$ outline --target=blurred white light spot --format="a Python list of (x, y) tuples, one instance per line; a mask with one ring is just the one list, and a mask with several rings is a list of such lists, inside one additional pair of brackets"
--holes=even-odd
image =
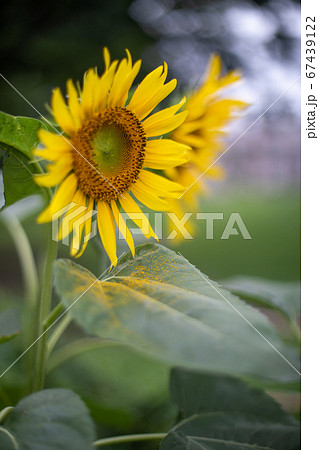
[(254, 43), (261, 43), (270, 40), (276, 31), (278, 27), (277, 21), (273, 15), (267, 11), (250, 7), (232, 7), (225, 11), (225, 18), (229, 28), (229, 32), (237, 36), (242, 39), (254, 40)]

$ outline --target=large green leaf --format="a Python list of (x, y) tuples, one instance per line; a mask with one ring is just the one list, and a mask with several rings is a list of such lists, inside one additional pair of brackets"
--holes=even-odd
[[(63, 389), (48, 389), (31, 395), (21, 400), (11, 414), (5, 424), (5, 431), (11, 435), (11, 441), (15, 440), (18, 450), (25, 450), (29, 449), (36, 450), (58, 450), (62, 449), (75, 450), (88, 450), (92, 448), (92, 444), (95, 439), (95, 434), (94, 425), (89, 415), (87, 408), (78, 395), (70, 391)], [(3, 450), (10, 450), (15, 448), (9, 440), (5, 433), (0, 433), (0, 448)]]
[(4, 343), (13, 338), (21, 332), (21, 320), (19, 312), (16, 308), (10, 308), (0, 314), (0, 344)]
[(241, 297), (250, 302), (279, 311), (285, 315), (289, 320), (295, 320), (298, 316), (300, 312), (300, 282), (281, 282), (254, 277), (238, 276), (224, 280), (224, 285), (230, 290)]
[(99, 280), (87, 270), (68, 260), (59, 260), (55, 266), (55, 287), (66, 307), (70, 307), (70, 315), (89, 333), (103, 338), (115, 340), (131, 345), (154, 358), (165, 362), (171, 365), (254, 377), (260, 380), (293, 381), (300, 377), (275, 350), (272, 346), (281, 351), (297, 365), (298, 361), (293, 349), (284, 347), (274, 328), (262, 314), (210, 281), (181, 256), (157, 244), (146, 244), (136, 248), (136, 255), (134, 259), (127, 254), (120, 260), (117, 268), (103, 281)]
[(18, 150), (30, 159), (32, 158), (32, 151), (39, 144), (38, 131), (42, 128), (46, 128), (43, 122), (32, 118), (22, 117), (17, 117), (4, 113), (0, 111), (0, 143), (3, 143)]
[(249, 450), (253, 449), (260, 450), (300, 450), (300, 428), (294, 425), (278, 423), (268, 420), (260, 419), (253, 416), (247, 416), (239, 414), (228, 414), (216, 412), (218, 413), (210, 413), (194, 415), (186, 419), (173, 428), (164, 439), (160, 446), (160, 450), (180, 450), (184, 449), (193, 450)]
[(11, 147), (6, 153), (4, 157), (2, 169), (3, 174), (4, 196), (3, 207), (8, 206), (28, 196), (36, 194), (40, 194), (44, 192), (44, 189), (36, 184), (33, 179), (33, 175), (39, 172), (37, 166), (30, 161), (25, 155)]
[(171, 373), (170, 385), (171, 397), (178, 406), (182, 419), (200, 413), (217, 412), (226, 413), (245, 414), (260, 418), (283, 423), (296, 425), (297, 423), (295, 419), (282, 410), (281, 406), (271, 397), (262, 390), (258, 388), (252, 387), (237, 378), (223, 375), (202, 373), (182, 369), (178, 368), (174, 368)]

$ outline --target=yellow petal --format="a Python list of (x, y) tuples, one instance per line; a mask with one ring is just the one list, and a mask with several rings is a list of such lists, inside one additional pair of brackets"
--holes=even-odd
[(222, 68), (222, 64), (221, 59), (219, 55), (211, 55), (210, 60), (208, 65), (208, 69), (205, 76), (204, 83), (210, 81), (215, 81), (220, 76)]
[(238, 81), (242, 78), (242, 74), (239, 71), (235, 70), (230, 72), (220, 79), (219, 84), (219, 88), (221, 88), (225, 86), (233, 83)]
[(167, 74), (167, 65), (164, 63), (164, 69), (162, 65), (146, 76), (135, 91), (129, 104), (128, 108), (134, 112), (141, 121), (145, 117), (165, 98), (175, 89), (177, 82), (175, 79), (164, 85)]
[(130, 231), (126, 225), (126, 223), (119, 211), (115, 201), (113, 200), (111, 203), (112, 212), (119, 230), (125, 239), (131, 251), (133, 258), (135, 255), (135, 248), (134, 243), (131, 232)]
[(182, 106), (185, 102), (186, 99), (184, 99), (178, 104), (170, 107), (156, 113), (152, 115), (145, 119), (143, 123), (143, 127), (145, 132), (148, 137), (155, 136), (159, 136), (167, 133), (173, 130), (182, 124), (186, 118), (188, 113), (185, 111), (178, 114), (175, 114)]
[(49, 205), (40, 215), (37, 220), (39, 224), (40, 223), (50, 222), (52, 219), (57, 221), (59, 212), (67, 207), (71, 203), (77, 188), (77, 177), (73, 174), (71, 174), (61, 183)]
[(138, 60), (134, 65), (131, 71), (128, 75), (126, 79), (123, 83), (118, 97), (117, 100), (117, 106), (122, 106), (123, 108), (125, 104), (128, 96), (129, 90), (130, 90), (135, 79), (140, 69), (141, 65), (141, 60)]
[(64, 216), (59, 228), (58, 236), (58, 240), (62, 240), (66, 238), (72, 232), (78, 232), (78, 227), (74, 226), (76, 221), (84, 215), (86, 211), (86, 198), (82, 191), (77, 190), (71, 202), (75, 205), (67, 211)]
[(97, 112), (101, 112), (105, 110), (107, 102), (107, 98), (109, 94), (110, 88), (112, 84), (117, 66), (118, 62), (114, 61), (106, 72), (104, 73), (99, 81), (98, 85), (96, 89), (96, 103), (95, 107)]
[(152, 190), (138, 180), (131, 188), (131, 191), (136, 198), (143, 204), (149, 208), (154, 210), (163, 211), (170, 211), (170, 205), (167, 201), (162, 199), (158, 196), (152, 192)]
[(146, 144), (145, 154), (144, 167), (148, 167), (154, 169), (164, 170), (170, 167), (175, 167), (183, 164), (187, 162), (190, 158), (190, 154), (191, 148), (187, 146), (173, 140), (167, 139), (157, 139), (152, 140), (148, 140)]
[(213, 102), (208, 108), (207, 116), (213, 121), (214, 118), (218, 120), (217, 124), (221, 121), (227, 121), (233, 118), (233, 113), (237, 113), (240, 110), (245, 108), (249, 105), (246, 103), (238, 100), (228, 99), (218, 99)]
[(38, 185), (46, 187), (52, 187), (57, 185), (61, 183), (63, 179), (67, 176), (70, 171), (72, 170), (73, 162), (71, 157), (67, 157), (67, 155), (65, 155), (56, 162), (47, 166), (48, 173), (39, 175), (34, 175), (34, 180)]
[(204, 146), (207, 145), (207, 141), (202, 137), (194, 133), (180, 135), (182, 134), (176, 134), (173, 138), (193, 148), (199, 148)]
[(70, 78), (67, 82), (68, 103), (69, 109), (73, 118), (73, 120), (76, 125), (76, 127), (79, 127), (81, 122), (80, 123), (81, 115), (81, 106), (79, 100), (79, 94), (72, 80)]
[(52, 110), (54, 118), (56, 122), (61, 128), (63, 130), (70, 136), (74, 134), (76, 130), (76, 127), (69, 110), (66, 105), (63, 97), (59, 88), (55, 88), (53, 92), (52, 97)]
[[(175, 216), (180, 220), (181, 220), (185, 213), (189, 210), (181, 206), (182, 202), (173, 199), (171, 202), (172, 208), (171, 212), (174, 212)], [(184, 237), (177, 227), (175, 227), (173, 222), (171, 218), (170, 217), (167, 221), (168, 231), (168, 235), (175, 230), (178, 234), (174, 237), (174, 241), (171, 242), (173, 243), (180, 243), (184, 238)], [(192, 220), (188, 220), (186, 225), (185, 226), (185, 227), (192, 237), (196, 232), (196, 228), (192, 222)]]
[(123, 59), (120, 63), (116, 73), (115, 72), (113, 83), (109, 93), (108, 104), (109, 107), (124, 107), (129, 91), (136, 76), (139, 71), (141, 64), (140, 60), (135, 63), (133, 67), (130, 53), (127, 50), (127, 59)]
[[(138, 205), (128, 193), (126, 193), (125, 198), (119, 196), (119, 200), (122, 207), (131, 220), (139, 227), (144, 234), (146, 238), (153, 237), (158, 240), (158, 239), (152, 228), (146, 215), (142, 211)], [(146, 225), (144, 228), (144, 224)]]
[(117, 261), (116, 248), (116, 236), (114, 220), (110, 209), (108, 204), (100, 200), (97, 204), (97, 222), (100, 235), (104, 248), (110, 259), (111, 263), (111, 267), (116, 266)]
[(58, 150), (51, 148), (36, 149), (33, 154), (39, 158), (51, 161), (56, 161), (60, 160), (63, 156), (68, 154), (68, 153), (71, 149), (71, 147), (67, 148), (69, 149)]
[(144, 162), (144, 166), (143, 167), (152, 169), (157, 170), (165, 170), (172, 167), (176, 167), (181, 165), (187, 162), (189, 159), (188, 157), (170, 158), (165, 158), (165, 159), (158, 157), (157, 156), (153, 157), (150, 155), (146, 155)]
[(112, 87), (111, 87), (108, 99), (108, 105), (109, 107), (118, 106), (117, 101), (118, 103), (118, 99), (122, 93), (121, 88), (126, 77), (127, 77), (129, 68), (128, 67), (128, 63), (126, 59), (121, 59), (120, 63), (114, 76)]
[(82, 121), (89, 119), (94, 115), (95, 110), (96, 89), (98, 88), (99, 79), (94, 69), (90, 68), (86, 73), (84, 79), (84, 83), (81, 97), (82, 115)]
[(83, 234), (84, 224), (85, 224), (84, 219), (88, 217), (90, 213), (86, 212), (80, 220), (84, 220), (78, 225), (76, 223), (73, 230), (73, 234), (70, 249), (70, 255), (73, 256), (78, 257), (83, 253), (84, 249), (84, 247), (83, 243), (81, 248), (81, 246), (82, 232)]
[(45, 147), (55, 149), (53, 150), (59, 151), (63, 151), (69, 149), (70, 145), (70, 141), (64, 136), (59, 134), (55, 134), (45, 130), (41, 129), (40, 129), (38, 133), (39, 138), (44, 145)]
[(146, 144), (145, 153), (150, 153), (153, 155), (164, 156), (162, 157), (170, 156), (179, 157), (177, 156), (187, 154), (191, 150), (189, 146), (184, 145), (171, 139), (153, 139), (147, 141)]
[(76, 257), (77, 258), (81, 256), (86, 248), (88, 242), (90, 238), (91, 232), (92, 218), (94, 214), (93, 208), (94, 204), (93, 198), (92, 200), (90, 197), (86, 215), (88, 218), (82, 225), (82, 229), (83, 229), (84, 226), (84, 236), (82, 246), (79, 250), (78, 252), (73, 250), (73, 246), (72, 244), (71, 251), (71, 255)]
[(205, 173), (205, 177), (211, 178), (214, 179), (221, 179), (225, 178), (225, 169), (220, 166), (214, 165), (208, 169)]
[(165, 197), (171, 195), (169, 194), (174, 193), (174, 196), (179, 196), (180, 192), (184, 191), (184, 187), (178, 183), (175, 182), (156, 174), (146, 170), (142, 170), (139, 176), (139, 180), (141, 181), (151, 188), (154, 192), (158, 193), (161, 197)]
[(110, 65), (110, 60), (111, 60), (109, 51), (107, 47), (104, 47), (103, 49), (103, 53), (105, 65), (105, 70), (108, 70)]

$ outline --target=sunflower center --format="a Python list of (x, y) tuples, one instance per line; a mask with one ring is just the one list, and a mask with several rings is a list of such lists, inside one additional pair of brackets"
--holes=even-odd
[(142, 168), (145, 157), (145, 146), (146, 142), (145, 133), (142, 125), (133, 112), (124, 108), (116, 107), (107, 109), (102, 113), (98, 114), (84, 124), (72, 139), (73, 151), (74, 171), (78, 179), (79, 188), (88, 196), (97, 200), (109, 202), (116, 199), (122, 193), (128, 191), (130, 187), (137, 179)]
[(109, 126), (106, 126), (96, 133), (95, 137), (93, 139), (93, 159), (96, 164), (105, 175), (112, 176), (122, 167), (125, 154), (130, 143), (126, 133), (118, 125), (113, 125)]

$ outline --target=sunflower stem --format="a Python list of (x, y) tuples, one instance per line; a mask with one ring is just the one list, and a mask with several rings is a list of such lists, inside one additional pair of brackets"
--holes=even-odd
[[(2, 220), (13, 240), (19, 257), (22, 273), (24, 283), (26, 310), (23, 328), (25, 331), (23, 336), (24, 338), (24, 344), (27, 348), (36, 338), (34, 327), (34, 319), (37, 312), (37, 305), (39, 293), (39, 283), (36, 265), (31, 245), (24, 229), (18, 218), (12, 213), (6, 210), (2, 215)], [(29, 374), (32, 372), (32, 348), (27, 356), (26, 369)]]
[(0, 411), (0, 423), (13, 411), (14, 407), (10, 406), (7, 407)]
[(151, 433), (149, 434), (139, 434), (122, 436), (118, 436), (107, 438), (101, 439), (94, 442), (94, 447), (98, 447), (128, 442), (154, 440), (156, 439), (161, 440), (168, 434), (166, 433)]
[(47, 346), (47, 356), (48, 358), (56, 344), (72, 320), (71, 316), (69, 314), (65, 314), (48, 339)]
[(53, 263), (57, 255), (57, 242), (52, 239), (51, 224), (48, 227), (48, 233), (47, 252), (44, 267), (38, 313), (38, 339), (36, 346), (34, 360), (35, 364), (34, 365), (35, 369), (34, 376), (32, 379), (31, 390), (34, 392), (42, 389), (44, 384), (45, 368), (47, 356), (47, 333), (45, 333), (45, 319), (49, 316), (51, 308), (52, 286), (52, 273)]
[(25, 288), (26, 298), (31, 310), (35, 309), (38, 293), (38, 281), (37, 270), (31, 246), (23, 227), (17, 217), (13, 214), (7, 211), (2, 214), (2, 220), (11, 236), (15, 244), (21, 265), (22, 272)]
[(50, 313), (46, 318), (43, 323), (43, 329), (44, 331), (51, 327), (54, 323), (60, 317), (64, 310), (64, 307), (62, 303), (60, 302)]
[(65, 310), (64, 306), (61, 301), (51, 312), (44, 322), (43, 327), (44, 331), (46, 331), (58, 322), (59, 322), (48, 339), (47, 342), (47, 359), (49, 357), (56, 344), (61, 336), (72, 320), (69, 314)]
[(0, 426), (0, 432), (5, 433), (11, 442), (12, 446), (12, 448), (15, 450), (19, 450), (20, 448), (20, 447), (14, 436), (6, 429)]

